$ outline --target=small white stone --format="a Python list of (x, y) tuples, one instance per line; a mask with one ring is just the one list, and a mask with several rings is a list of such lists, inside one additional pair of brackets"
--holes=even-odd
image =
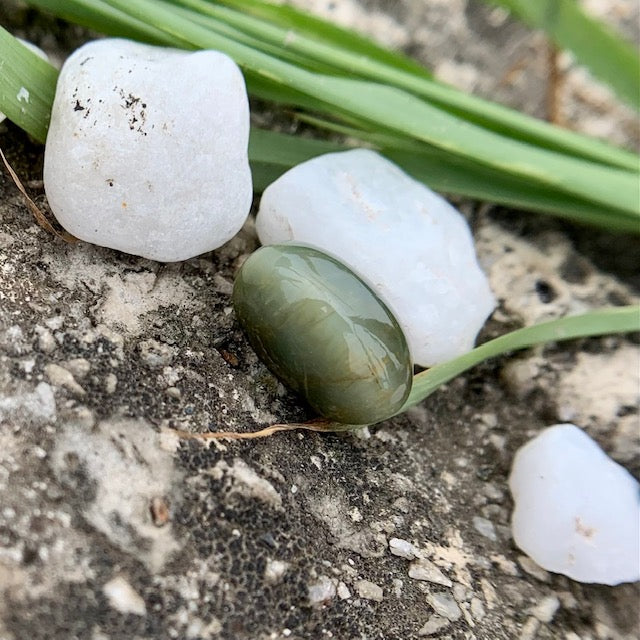
[(479, 516), (475, 516), (472, 521), (474, 527), (480, 534), (489, 539), (493, 541), (497, 541), (497, 537), (493, 523), (489, 520), (485, 518)]
[(451, 595), (444, 593), (434, 593), (427, 596), (427, 601), (438, 615), (452, 621), (457, 621), (462, 615), (462, 611)]
[(104, 382), (104, 387), (107, 394), (113, 394), (116, 390), (118, 382), (118, 379), (116, 375), (112, 373), (108, 373), (105, 377)]
[(414, 559), (419, 555), (413, 544), (405, 540), (396, 538), (391, 538), (389, 541), (389, 549), (392, 554), (410, 560)]
[(327, 154), (302, 163), (287, 172), (267, 188), (262, 196), (256, 227), (261, 243), (270, 244), (292, 241), (312, 245), (338, 258), (368, 282), (395, 315), (405, 333), (415, 364), (430, 366), (457, 356), (471, 349), (477, 334), (495, 304), (487, 279), (478, 266), (471, 234), (464, 218), (449, 203), (375, 152), (362, 148), (339, 153)]
[(451, 580), (444, 575), (434, 564), (425, 558), (421, 558), (411, 563), (408, 574), (410, 578), (417, 580), (430, 582), (448, 587), (452, 586)]
[(63, 363), (63, 367), (68, 371), (77, 379), (81, 379), (85, 377), (89, 372), (91, 368), (90, 362), (83, 358), (74, 358), (67, 361)]
[(66, 60), (59, 77), (47, 139), (44, 162), (44, 183), (49, 204), (58, 221), (75, 236), (93, 243), (161, 261), (181, 261), (219, 247), (235, 235), (247, 218), (252, 198), (252, 185), (247, 153), (249, 124), (248, 101), (242, 73), (227, 55), (213, 51), (188, 52), (116, 39), (103, 39), (85, 44)]
[(336, 586), (335, 581), (325, 576), (320, 576), (316, 582), (308, 586), (308, 595), (309, 603), (313, 606), (320, 606), (329, 602), (336, 596)]
[(480, 621), (485, 617), (486, 613), (482, 601), (476, 597), (471, 598), (470, 606), (471, 614), (475, 620)]
[(450, 621), (449, 620), (438, 615), (432, 615), (429, 619), (418, 632), (418, 636), (429, 636), (434, 635), (450, 625)]
[(383, 589), (379, 585), (367, 580), (359, 580), (355, 585), (359, 596), (364, 599), (381, 602), (383, 599)]
[(66, 388), (73, 393), (79, 396), (84, 396), (86, 392), (76, 381), (72, 373), (65, 368), (53, 363), (45, 366), (44, 371), (46, 376), (53, 386)]
[(269, 559), (266, 564), (264, 576), (266, 581), (273, 584), (278, 583), (287, 571), (290, 565), (286, 562), (278, 560), (273, 560)]
[(337, 594), (342, 600), (346, 600), (351, 598), (351, 592), (347, 586), (344, 582), (340, 581), (337, 588)]
[(551, 622), (553, 619), (560, 606), (560, 602), (557, 596), (551, 595), (542, 599), (531, 611), (531, 612), (539, 621), (547, 624)]
[(112, 607), (123, 614), (133, 614), (142, 616), (146, 615), (146, 609), (145, 602), (124, 577), (120, 576), (116, 576), (106, 583), (103, 588), (104, 593)]
[(546, 429), (516, 453), (510, 479), (510, 487), (516, 504), (512, 519), (513, 536), (516, 544), (544, 569), (569, 576), (575, 580), (613, 585), (640, 580), (640, 485), (625, 469), (607, 457), (594, 441), (573, 424), (562, 424)]

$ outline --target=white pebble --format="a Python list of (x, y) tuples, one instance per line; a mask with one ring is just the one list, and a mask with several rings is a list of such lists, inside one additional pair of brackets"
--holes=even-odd
[(413, 544), (403, 539), (391, 538), (389, 541), (389, 549), (392, 554), (409, 560), (413, 560), (418, 556), (418, 552)]
[(367, 580), (359, 580), (355, 585), (359, 596), (364, 599), (380, 602), (383, 600), (383, 589), (379, 585)]
[(546, 429), (516, 453), (510, 479), (510, 486), (515, 502), (512, 524), (514, 540), (538, 565), (550, 571), (564, 574), (577, 581), (612, 585), (640, 580), (640, 485), (625, 469), (607, 457), (594, 441), (576, 426), (563, 423)]
[(262, 197), (256, 227), (261, 243), (270, 244), (292, 241), (312, 245), (333, 255), (349, 266), (370, 284), (394, 314), (403, 329), (416, 364), (428, 366), (450, 359), (471, 349), (477, 334), (495, 304), (487, 279), (478, 266), (471, 235), (465, 220), (449, 203), (378, 154), (369, 150), (357, 149), (339, 153), (327, 154), (302, 163), (287, 172), (266, 189)]
[(282, 561), (269, 559), (266, 564), (264, 576), (266, 581), (274, 584), (280, 581), (289, 568), (289, 563)]
[(497, 541), (497, 537), (494, 525), (491, 521), (485, 518), (479, 516), (475, 516), (472, 521), (474, 527), (480, 534), (489, 539), (493, 541)]
[(408, 573), (409, 577), (415, 580), (426, 581), (441, 585), (447, 587), (451, 587), (452, 583), (450, 579), (445, 576), (434, 564), (425, 558), (421, 558), (411, 563)]
[(320, 576), (316, 582), (308, 586), (308, 597), (309, 603), (313, 606), (321, 606), (328, 603), (330, 601), (336, 596), (336, 582), (326, 576)]
[(84, 45), (66, 60), (59, 77), (45, 150), (44, 181), (48, 201), (58, 221), (72, 234), (89, 242), (160, 261), (181, 261), (219, 247), (235, 235), (247, 218), (252, 198), (252, 186), (247, 153), (249, 122), (248, 100), (242, 75), (236, 64), (224, 54), (213, 51), (188, 52), (116, 39), (103, 39)]
[(116, 576), (106, 583), (103, 588), (104, 593), (111, 606), (118, 611), (124, 614), (132, 614), (140, 616), (146, 615), (146, 606), (144, 601), (127, 580), (121, 576)]
[(438, 615), (452, 621), (457, 621), (462, 615), (462, 611), (451, 595), (444, 593), (433, 593), (428, 595), (427, 601)]

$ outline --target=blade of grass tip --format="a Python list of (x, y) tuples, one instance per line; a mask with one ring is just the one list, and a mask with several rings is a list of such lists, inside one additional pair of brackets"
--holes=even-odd
[[(291, 15), (291, 7), (274, 6), (267, 3), (253, 1), (239, 11), (228, 11), (205, 0), (170, 0), (174, 4), (180, 4), (215, 17), (268, 43), (280, 46), (283, 51), (294, 50), (324, 65), (332, 65), (336, 71), (402, 88), (423, 97), (448, 111), (499, 133), (547, 148), (605, 164), (635, 171), (638, 166), (637, 157), (627, 151), (530, 117), (497, 104), (482, 100), (433, 81), (426, 75), (415, 70), (405, 70), (378, 58), (351, 52), (341, 45), (339, 41), (323, 42), (307, 30), (301, 33), (297, 28), (295, 20), (278, 21), (278, 15), (280, 11)], [(268, 15), (272, 23), (252, 19), (246, 12), (262, 16)], [(238, 2), (222, 0), (222, 4), (238, 7)], [(297, 18), (302, 23), (305, 15), (298, 11)], [(322, 20), (315, 19), (314, 25), (322, 24)]]
[(45, 142), (56, 85), (58, 73), (55, 68), (21, 43), (4, 28), (0, 27), (0, 67), (2, 71), (0, 78), (0, 109), (10, 120), (23, 129), (40, 142)]
[(487, 0), (492, 3), (504, 7), (531, 26), (542, 30), (561, 48), (570, 50), (579, 62), (588, 68), (596, 77), (610, 86), (620, 98), (640, 111), (640, 57), (634, 47), (611, 28), (586, 13), (575, 0), (496, 0)]
[(331, 109), (338, 113), (360, 118), (364, 121), (391, 129), (402, 135), (413, 137), (456, 154), (465, 156), (502, 171), (536, 180), (550, 187), (606, 206), (610, 205), (640, 219), (638, 208), (638, 186), (636, 176), (627, 172), (564, 156), (507, 139), (480, 128), (424, 103), (415, 97), (395, 88), (362, 81), (355, 81), (311, 73), (224, 37), (179, 16), (166, 3), (143, 0), (130, 4), (124, 0), (107, 0), (108, 4), (130, 13), (139, 20), (148, 21), (156, 27), (186, 39), (196, 46), (217, 48), (232, 56), (244, 68), (317, 99), (319, 108)]
[(455, 359), (435, 366), (415, 376), (411, 393), (400, 413), (424, 400), (439, 387), (468, 369), (490, 358), (517, 350), (548, 342), (558, 342), (577, 338), (640, 331), (640, 305), (632, 305), (598, 310), (579, 315), (567, 317), (516, 330), (492, 340)]

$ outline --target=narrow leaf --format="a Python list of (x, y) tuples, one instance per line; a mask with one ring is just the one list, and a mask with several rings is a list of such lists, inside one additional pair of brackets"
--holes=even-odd
[(455, 359), (435, 366), (415, 376), (411, 393), (401, 412), (417, 404), (426, 398), (438, 388), (464, 371), (490, 358), (543, 343), (563, 341), (583, 337), (640, 331), (640, 304), (592, 311), (581, 315), (567, 317), (516, 330), (492, 340)]
[(39, 141), (45, 141), (57, 79), (57, 72), (55, 68), (26, 47), (2, 27), (0, 27), (0, 106), (0, 110), (13, 122)]

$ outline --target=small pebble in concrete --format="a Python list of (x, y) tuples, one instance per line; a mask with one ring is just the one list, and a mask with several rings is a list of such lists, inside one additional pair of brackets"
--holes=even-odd
[(530, 612), (541, 622), (546, 623), (550, 623), (553, 619), (560, 606), (560, 602), (557, 596), (551, 595), (542, 599)]
[(47, 364), (44, 369), (46, 377), (53, 386), (58, 387), (63, 387), (78, 396), (84, 396), (86, 392), (76, 381), (72, 373), (59, 365), (55, 364)]
[(320, 606), (329, 602), (336, 596), (336, 585), (334, 581), (326, 576), (320, 576), (317, 581), (308, 586), (308, 598), (311, 606)]
[(419, 630), (418, 635), (421, 636), (430, 636), (435, 634), (439, 632), (450, 625), (450, 621), (449, 620), (438, 615), (432, 615), (429, 619), (421, 629)]
[(476, 621), (482, 620), (486, 614), (484, 606), (482, 602), (479, 598), (475, 597), (471, 599), (470, 608), (471, 614)]
[(390, 552), (394, 555), (405, 558), (411, 561), (419, 555), (413, 544), (405, 540), (397, 538), (391, 538), (389, 541), (389, 546)]
[(163, 497), (155, 496), (157, 497), (152, 498), (150, 505), (150, 512), (154, 525), (160, 527), (166, 525), (170, 519), (170, 514), (169, 507), (166, 501)]
[(417, 580), (426, 581), (441, 585), (447, 587), (451, 587), (452, 583), (450, 579), (445, 576), (433, 563), (426, 559), (422, 558), (411, 563), (408, 574), (410, 578)]
[(480, 534), (489, 539), (493, 541), (497, 541), (497, 537), (494, 525), (491, 521), (485, 518), (479, 516), (475, 516), (472, 521), (474, 527)]
[(266, 565), (264, 575), (266, 581), (272, 584), (278, 583), (289, 569), (289, 563), (279, 560), (269, 559)]
[(90, 362), (84, 358), (75, 358), (67, 361), (63, 363), (63, 367), (73, 375), (77, 379), (81, 379), (85, 377), (89, 372), (91, 368)]
[(458, 620), (462, 616), (462, 612), (452, 596), (446, 593), (433, 593), (428, 595), (427, 600), (437, 614), (449, 620), (454, 621)]
[(383, 589), (376, 584), (367, 580), (360, 580), (355, 585), (360, 597), (369, 600), (373, 600), (379, 602), (383, 601)]
[(112, 394), (116, 391), (118, 380), (117, 375), (110, 373), (105, 376), (104, 381), (104, 387), (107, 394)]
[(124, 614), (132, 614), (140, 616), (146, 615), (146, 607), (145, 602), (125, 578), (121, 576), (116, 576), (106, 583), (102, 589), (110, 605), (115, 609)]
[(351, 593), (349, 589), (345, 583), (341, 581), (340, 581), (337, 588), (337, 596), (344, 600), (351, 598)]

